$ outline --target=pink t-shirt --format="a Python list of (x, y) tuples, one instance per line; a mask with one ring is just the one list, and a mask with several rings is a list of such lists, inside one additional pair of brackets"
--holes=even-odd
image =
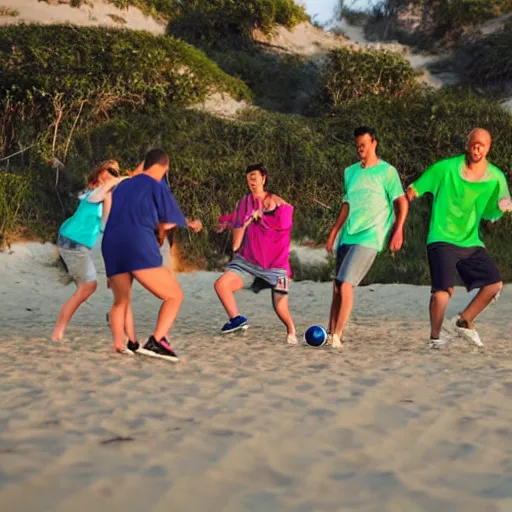
[[(270, 211), (264, 211), (263, 216), (260, 221), (253, 221), (246, 229), (242, 244), (237, 254), (248, 261), (265, 269), (285, 269), (290, 277), (291, 271), (289, 261), (290, 243), (294, 208), (288, 204), (283, 204)], [(262, 206), (262, 200), (256, 199), (249, 193), (240, 200), (234, 213), (220, 218), (218, 222), (230, 224), (234, 228), (243, 227), (244, 223), (250, 218), (253, 212)]]

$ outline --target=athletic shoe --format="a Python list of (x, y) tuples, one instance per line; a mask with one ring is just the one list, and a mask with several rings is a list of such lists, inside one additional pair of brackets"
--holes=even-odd
[(179, 361), (177, 354), (173, 351), (165, 337), (161, 340), (157, 342), (154, 336), (150, 336), (143, 348), (139, 348), (138, 351), (142, 354), (149, 356), (154, 357), (165, 359), (173, 361)]
[(455, 328), (458, 333), (469, 341), (480, 347), (484, 346), (477, 331), (472, 323), (465, 320), (459, 316), (455, 318)]
[(296, 334), (287, 334), (287, 344), (292, 345), (296, 345), (298, 344), (298, 340), (297, 339)]
[(238, 315), (225, 324), (222, 328), (222, 334), (225, 334), (237, 331), (246, 328), (248, 321), (246, 317), (242, 315)]
[(140, 348), (140, 344), (137, 341), (133, 342), (130, 340), (128, 340), (127, 347), (127, 349), (133, 352), (135, 352)]
[(337, 334), (333, 334), (332, 337), (331, 343), (331, 347), (335, 349), (339, 349), (343, 347), (343, 346), (342, 342), (340, 338)]
[(432, 349), (440, 349), (444, 347), (448, 344), (448, 340), (441, 338), (430, 338), (429, 343), (429, 347)]

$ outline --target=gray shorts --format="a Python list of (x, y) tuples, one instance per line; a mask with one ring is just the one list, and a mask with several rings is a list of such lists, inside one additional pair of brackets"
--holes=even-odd
[(354, 286), (358, 286), (370, 269), (377, 255), (378, 250), (359, 245), (351, 245), (341, 244), (338, 248), (336, 262), (336, 281), (338, 285), (342, 282), (348, 282)]
[(238, 275), (242, 280), (244, 284), (244, 289), (249, 289), (258, 294), (261, 290), (270, 289), (274, 292), (285, 295), (289, 293), (289, 281), (286, 269), (264, 269), (259, 266), (249, 262), (240, 256), (236, 256), (231, 262), (227, 264), (226, 269)]
[(74, 280), (78, 284), (89, 282), (97, 281), (97, 275), (93, 260), (92, 258), (91, 249), (81, 244), (75, 242), (59, 234), (58, 245), (59, 253), (65, 263), (68, 273)]

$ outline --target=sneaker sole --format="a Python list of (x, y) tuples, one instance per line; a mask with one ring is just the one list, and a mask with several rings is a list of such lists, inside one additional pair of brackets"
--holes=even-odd
[(241, 330), (247, 330), (249, 327), (250, 326), (246, 323), (242, 325), (230, 330), (222, 331), (221, 330), (221, 334), (228, 334)]
[(135, 356), (135, 352), (134, 352), (127, 348), (125, 348), (121, 351), (117, 351), (115, 352), (121, 355), (124, 355)]
[(174, 363), (179, 362), (179, 358), (177, 357), (169, 356), (158, 354), (152, 351), (145, 349), (141, 347), (137, 350), (136, 354), (140, 354), (149, 357), (161, 359)]

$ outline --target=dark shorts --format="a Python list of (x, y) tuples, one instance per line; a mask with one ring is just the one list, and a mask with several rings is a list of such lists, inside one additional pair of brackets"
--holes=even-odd
[(157, 240), (152, 230), (148, 229), (132, 229), (129, 233), (118, 231), (114, 229), (108, 230), (108, 224), (102, 242), (102, 254), (105, 266), (107, 277), (141, 270), (161, 267), (163, 264), (163, 260)]
[(427, 246), (428, 258), (432, 284), (432, 293), (438, 291), (447, 290), (456, 285), (456, 274), (458, 273), (468, 291), (488, 285), (494, 284), (502, 281), (501, 274), (485, 248), (481, 247), (474, 247), (466, 248), (440, 242), (431, 244)]

